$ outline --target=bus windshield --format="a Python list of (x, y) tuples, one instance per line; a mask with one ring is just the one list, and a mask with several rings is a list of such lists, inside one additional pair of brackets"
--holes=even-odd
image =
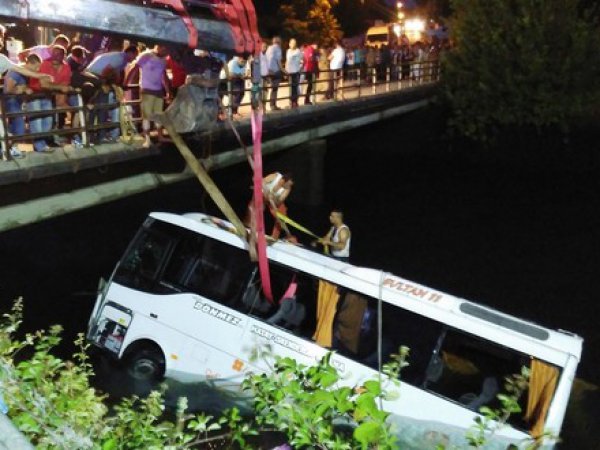
[(386, 33), (381, 33), (377, 34), (371, 34), (367, 36), (367, 41), (370, 43), (388, 42), (388, 34)]

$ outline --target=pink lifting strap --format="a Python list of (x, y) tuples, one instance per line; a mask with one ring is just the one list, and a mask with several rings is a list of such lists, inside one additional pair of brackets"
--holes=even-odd
[(260, 109), (252, 110), (251, 119), (253, 142), (254, 170), (253, 178), (254, 182), (254, 208), (256, 231), (258, 261), (263, 293), (269, 302), (273, 304), (273, 299), (267, 254), (264, 218), (264, 212), (262, 184), (263, 180), (262, 171), (262, 152), (261, 148), (262, 132), (262, 112)]
[(297, 286), (296, 276), (295, 273), (287, 289), (279, 301), (280, 305), (285, 299), (289, 299), (295, 297), (298, 285)]

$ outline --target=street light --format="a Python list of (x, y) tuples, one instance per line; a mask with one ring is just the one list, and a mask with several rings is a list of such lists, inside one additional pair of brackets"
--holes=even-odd
[(398, 1), (396, 5), (397, 7), (397, 19), (398, 23), (394, 25), (394, 32), (397, 36), (399, 39), (404, 30), (404, 24), (405, 14), (403, 10), (404, 4), (402, 1)]

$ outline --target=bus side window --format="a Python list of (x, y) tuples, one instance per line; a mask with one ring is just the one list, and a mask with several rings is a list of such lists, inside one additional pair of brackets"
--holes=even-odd
[[(478, 411), (483, 406), (500, 407), (497, 396), (503, 389), (505, 378), (511, 375), (521, 373), (521, 366), (529, 366), (529, 360), (527, 356), (488, 341), (458, 331), (449, 328), (435, 357), (439, 362), (440, 369), (435, 371), (435, 376), (428, 379), (426, 383), (427, 389), (451, 399), (474, 411)], [(512, 419), (517, 425), (523, 419), (517, 413)], [(527, 401), (521, 397), (520, 402)]]
[(127, 286), (142, 290), (148, 292), (155, 292), (155, 281), (171, 242), (169, 238), (161, 234), (145, 231), (136, 238), (133, 246), (129, 250), (125, 256), (115, 276), (115, 280)]
[(201, 249), (186, 281), (187, 288), (209, 299), (238, 310), (243, 310), (244, 306), (240, 300), (246, 288), (253, 269), (253, 266), (245, 252), (235, 247), (206, 237), (202, 243)]
[(397, 353), (401, 346), (409, 347), (408, 366), (402, 369), (400, 379), (416, 386), (420, 386), (424, 381), (429, 363), (443, 328), (441, 323), (388, 303), (383, 303), (383, 328), (382, 337), (383, 358), (386, 363), (392, 353)]
[[(296, 272), (290, 269), (272, 263), (270, 270), (272, 288), (273, 296), (276, 308), (266, 319), (267, 322), (287, 329), (298, 336), (309, 338), (314, 330), (316, 295), (314, 292), (314, 280), (310, 277), (300, 272)], [(288, 297), (290, 289), (294, 291), (292, 296)]]
[(198, 239), (194, 236), (190, 236), (179, 241), (176, 245), (162, 275), (161, 284), (167, 291), (175, 291), (180, 292), (184, 290), (186, 276), (191, 269), (199, 250), (200, 246)]
[[(420, 385), (425, 377), (425, 372), (442, 328), (441, 324), (383, 301), (382, 308), (382, 327), (381, 360), (382, 365), (389, 362), (392, 354), (397, 354), (401, 346), (409, 347), (410, 353), (408, 360), (409, 366), (404, 368), (399, 376), (402, 380), (414, 385)], [(351, 291), (342, 294), (338, 307), (334, 324), (333, 347), (342, 354), (360, 363), (375, 369), (379, 368), (378, 339), (378, 300), (374, 298), (365, 296)]]

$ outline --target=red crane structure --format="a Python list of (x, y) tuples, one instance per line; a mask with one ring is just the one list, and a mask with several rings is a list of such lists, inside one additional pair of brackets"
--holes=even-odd
[(99, 32), (133, 38), (137, 40), (187, 45), (191, 47), (230, 54), (245, 55), (255, 54), (260, 48), (260, 38), (258, 32), (256, 12), (252, 0), (72, 0), (68, 1), (52, 0), (3, 0), (0, 4), (0, 17), (10, 21), (25, 21), (59, 28), (70, 27), (80, 30)]

